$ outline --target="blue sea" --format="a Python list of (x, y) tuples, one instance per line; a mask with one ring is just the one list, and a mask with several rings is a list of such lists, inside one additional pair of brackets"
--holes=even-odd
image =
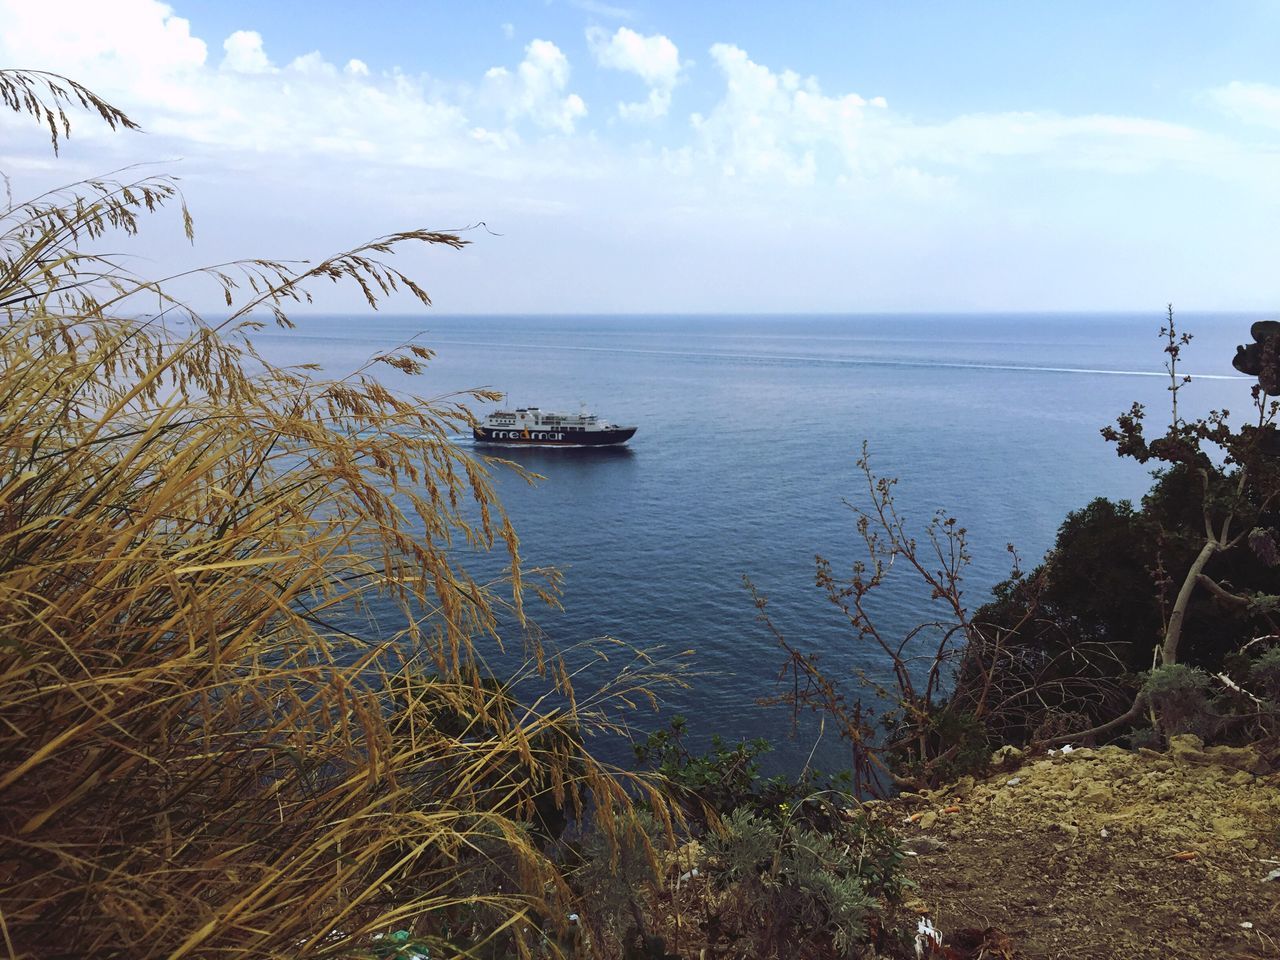
[[(498, 450), (546, 479), (531, 487), (509, 474), (498, 476), (502, 498), (518, 532), (527, 564), (556, 566), (564, 574), (563, 611), (534, 611), (549, 642), (565, 648), (604, 635), (644, 648), (694, 649), (695, 688), (669, 692), (662, 714), (641, 710), (631, 718), (637, 729), (653, 728), (673, 712), (686, 714), (697, 740), (765, 736), (777, 743), (769, 768), (794, 770), (811, 756), (825, 767), (839, 766), (847, 755), (832, 733), (809, 721), (793, 734), (788, 713), (756, 702), (781, 692), (776, 679), (784, 656), (757, 614), (742, 578), (749, 577), (767, 598), (774, 625), (796, 646), (819, 653), (831, 677), (849, 677), (856, 667), (875, 675), (886, 666), (876, 650), (859, 641), (814, 584), (814, 554), (829, 558), (841, 572), (865, 554), (848, 503), (866, 503), (866, 487), (854, 463), (865, 441), (876, 473), (897, 478), (897, 507), (920, 535), (936, 510), (945, 510), (967, 529), (973, 559), (965, 581), (965, 599), (975, 609), (1009, 570), (1008, 542), (1016, 546), (1028, 568), (1044, 555), (1066, 513), (1098, 497), (1139, 499), (1151, 481), (1145, 467), (1117, 457), (1098, 431), (1137, 400), (1147, 405), (1153, 427), (1168, 422), (1168, 377), (1163, 370), (1162, 309), (1146, 314), (759, 316), (416, 316), (301, 317), (297, 331), (262, 333), (262, 352), (280, 362), (318, 362), (329, 373), (347, 373), (376, 353), (412, 338), (438, 352), (426, 376), (409, 382), (388, 371), (388, 385), (432, 397), (479, 386), (503, 391), (512, 405), (577, 411), (581, 401), (607, 419), (640, 426), (635, 438), (622, 449)], [(1184, 417), (1223, 407), (1246, 413), (1249, 381), (1236, 376), (1229, 363), (1255, 315), (1183, 314), (1178, 324), (1196, 337), (1183, 354), (1182, 369), (1194, 377), (1179, 398)], [(940, 614), (919, 582), (895, 568), (875, 607), (885, 632), (896, 635)], [(630, 752), (616, 742), (601, 747), (620, 761)], [(496, 559), (469, 558), (473, 567), (497, 569)]]

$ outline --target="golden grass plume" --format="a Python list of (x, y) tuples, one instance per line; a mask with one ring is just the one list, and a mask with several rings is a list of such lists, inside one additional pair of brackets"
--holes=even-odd
[[(578, 702), (566, 664), (530, 640), (528, 671), (545, 677), (546, 697), (531, 703), (488, 677), (480, 642), (497, 636), (500, 610), (523, 623), (526, 593), (554, 599), (554, 577), (526, 580), (516, 534), (496, 499), (487, 469), (448, 440), (471, 422), (463, 397), (412, 399), (384, 388), (374, 367), (418, 373), (431, 352), (412, 344), (339, 381), (265, 362), (251, 344), (261, 316), (287, 326), (286, 304), (309, 299), (307, 283), (323, 279), (356, 283), (371, 305), (400, 289), (429, 304), (428, 296), (392, 260), (410, 246), (462, 247), (460, 236), (419, 229), (390, 235), (317, 264), (249, 260), (196, 271), (222, 292), (230, 318), (211, 322), (168, 293), (171, 280), (146, 279), (84, 245), (109, 231), (136, 232), (141, 216), (177, 202), (189, 236), (192, 222), (172, 177), (115, 177), (70, 185), (2, 210), (0, 240), (0, 947), (9, 957), (334, 957), (367, 955), (371, 934), (405, 926), (449, 956), (487, 940), (516, 956), (558, 950), (538, 932), (580, 906), (536, 835), (545, 809), (611, 811), (632, 804), (622, 779), (583, 749), (584, 732), (606, 720), (609, 703), (646, 694), (650, 673), (632, 668), (613, 688)], [(0, 96), (48, 125), (55, 143), (69, 131), (64, 106), (87, 105), (113, 127), (135, 124), (81, 86), (47, 74), (0, 70)], [(506, 551), (503, 582), (477, 582), (455, 560), (460, 545)], [(371, 598), (380, 603), (381, 634), (365, 628)], [(160, 312), (137, 314), (140, 297)], [(387, 633), (387, 604), (399, 627)]]

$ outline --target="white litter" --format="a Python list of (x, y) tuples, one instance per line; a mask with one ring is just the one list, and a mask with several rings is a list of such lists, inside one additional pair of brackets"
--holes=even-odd
[(1280, 869), (1273, 869), (1264, 879), (1264, 881), (1280, 880)]
[(917, 960), (927, 960), (935, 950), (942, 948), (942, 935), (928, 918), (921, 917), (918, 922), (917, 932), (914, 943)]
[(1014, 777), (1007, 780), (1005, 785), (1013, 786), (1018, 784), (1022, 782), (1022, 778), (1018, 777)]
[(1244, 921), (1239, 924), (1240, 927), (1247, 930), (1249, 929), (1253, 929), (1253, 923), (1248, 921)]

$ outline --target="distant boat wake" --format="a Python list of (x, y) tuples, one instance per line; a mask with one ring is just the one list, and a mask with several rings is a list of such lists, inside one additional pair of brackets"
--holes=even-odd
[[(1050, 373), (1065, 374), (1168, 378), (1168, 372), (1161, 370), (1127, 370), (931, 360), (877, 358), (798, 356), (774, 354), (749, 354), (717, 353), (539, 343), (505, 343), (431, 338), (432, 345), (445, 344), (503, 349), (593, 352), (752, 362), (792, 362), (831, 365), (909, 367)], [(1187, 373), (1194, 380), (1248, 380), (1253, 378), (1240, 375)]]

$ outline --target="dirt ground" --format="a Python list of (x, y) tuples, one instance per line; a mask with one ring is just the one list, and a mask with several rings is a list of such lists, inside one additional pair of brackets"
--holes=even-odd
[[(947, 947), (934, 955), (972, 960), (1128, 960), (1133, 957), (1166, 960), (1280, 960), (1280, 780), (1272, 755), (1253, 748), (1203, 747), (1197, 737), (1176, 737), (1167, 753), (1101, 747), (1030, 759), (1005, 747), (999, 773), (981, 782), (968, 777), (941, 791), (897, 797), (883, 812), (895, 818), (908, 846), (918, 901), (909, 905), (936, 924)], [(973, 930), (987, 931), (985, 949), (971, 945), (984, 938)]]

